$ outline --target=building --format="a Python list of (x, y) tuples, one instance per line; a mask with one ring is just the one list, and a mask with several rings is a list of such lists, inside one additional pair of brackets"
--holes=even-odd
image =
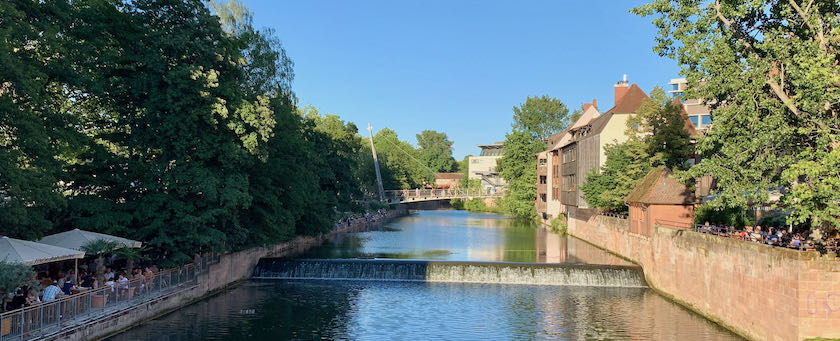
[(441, 189), (445, 189), (454, 188), (458, 187), (460, 182), (464, 175), (463, 173), (435, 173), (435, 188)]
[(506, 183), (497, 170), (497, 162), (503, 155), (503, 145), (500, 141), (493, 144), (477, 145), (482, 150), (479, 156), (469, 156), (469, 162), (468, 179), (477, 179), (481, 181), (481, 187), (491, 192), (502, 191)]
[[(607, 144), (623, 143), (629, 139), (626, 133), (628, 119), (634, 115), (649, 96), (635, 84), (630, 85), (625, 77), (614, 85), (614, 106), (602, 114), (598, 111), (597, 102), (584, 104), (582, 116), (567, 129), (550, 137), (548, 143), (549, 149), (537, 154), (538, 161), (537, 194), (535, 206), (544, 223), (548, 224), (551, 219), (561, 214), (574, 215), (578, 209), (590, 208), (580, 188), (586, 181), (588, 174), (600, 171), (606, 161), (605, 148)], [(686, 128), (693, 136), (697, 134), (688, 112), (689, 108), (683, 104), (683, 115), (686, 119)], [(680, 84), (676, 89), (684, 90), (684, 83)]]
[(704, 131), (710, 127), (712, 123), (711, 109), (702, 100), (694, 99), (683, 99), (684, 93), (687, 86), (687, 80), (683, 78), (670, 79), (671, 90), (667, 92), (675, 98), (682, 99), (684, 108), (691, 122), (698, 131)]
[(671, 177), (671, 171), (666, 167), (658, 167), (649, 172), (625, 199), (629, 207), (629, 222), (630, 232), (650, 237), (654, 224), (658, 224), (664, 226), (689, 228), (693, 226), (695, 197), (694, 193), (681, 183)]

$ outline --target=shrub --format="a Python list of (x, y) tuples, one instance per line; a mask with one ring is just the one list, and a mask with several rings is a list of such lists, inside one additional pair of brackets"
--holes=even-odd
[(567, 231), (568, 226), (566, 222), (565, 216), (562, 214), (558, 215), (560, 216), (554, 218), (550, 220), (550, 228), (552, 232), (557, 233), (565, 234)]

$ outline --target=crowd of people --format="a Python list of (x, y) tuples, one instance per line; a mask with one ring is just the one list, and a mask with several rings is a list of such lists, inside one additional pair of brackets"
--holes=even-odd
[[(131, 280), (139, 280), (141, 286), (149, 286), (159, 271), (158, 267), (153, 265), (142, 267), (135, 267), (130, 271), (126, 270), (114, 271), (112, 267), (107, 267), (100, 278), (95, 270), (88, 271), (84, 266), (77, 274), (72, 270), (66, 272), (58, 272), (51, 275), (46, 272), (37, 273), (34, 279), (41, 284), (42, 290), (28, 285), (23, 285), (8, 295), (3, 306), (6, 312), (31, 306), (44, 302), (49, 302), (60, 298), (89, 290), (107, 287), (124, 294), (128, 291)], [(99, 284), (101, 278), (103, 283)]]
[(334, 225), (334, 230), (339, 231), (354, 229), (358, 228), (367, 224), (375, 224), (383, 221), (387, 218), (388, 212), (386, 209), (382, 208), (373, 212), (368, 211), (364, 213), (355, 214), (338, 220)]
[[(695, 226), (695, 230), (699, 232), (713, 234), (751, 242), (760, 243), (779, 247), (783, 247), (800, 250), (816, 250), (820, 245), (810, 237), (806, 237), (808, 233), (789, 230), (784, 228), (755, 226), (746, 226), (742, 229), (737, 229), (734, 227), (722, 225), (716, 225), (705, 222), (704, 224)], [(823, 245), (829, 252), (838, 251), (838, 238), (828, 238)]]

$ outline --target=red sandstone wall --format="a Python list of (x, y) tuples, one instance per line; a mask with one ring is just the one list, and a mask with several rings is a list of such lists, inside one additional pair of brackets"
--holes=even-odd
[(815, 252), (801, 252), (692, 232), (661, 227), (655, 227), (650, 238), (630, 233), (627, 220), (597, 215), (587, 221), (575, 219), (569, 225), (569, 233), (626, 257), (642, 265), (649, 284), (686, 305), (736, 330), (750, 338), (768, 340), (799, 340), (812, 337), (840, 337), (840, 261), (832, 256), (820, 256)]

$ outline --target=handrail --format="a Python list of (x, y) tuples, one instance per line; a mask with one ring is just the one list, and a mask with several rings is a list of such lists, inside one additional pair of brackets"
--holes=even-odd
[(106, 315), (113, 312), (143, 304), (164, 295), (183, 291), (197, 283), (198, 275), (207, 272), (210, 265), (218, 263), (218, 257), (212, 256), (200, 258), (197, 264), (188, 264), (182, 267), (163, 270), (141, 279), (133, 279), (126, 282), (98, 288), (40, 303), (0, 314), (0, 341), (11, 340), (27, 340), (61, 330), (68, 322), (83, 318), (87, 319)]
[(421, 199), (457, 198), (460, 197), (499, 197), (503, 196), (503, 191), (492, 192), (488, 189), (475, 189), (477, 188), (467, 189), (454, 188), (452, 189), (415, 189), (389, 190), (385, 191), (389, 202), (393, 202), (395, 198), (399, 202)]

